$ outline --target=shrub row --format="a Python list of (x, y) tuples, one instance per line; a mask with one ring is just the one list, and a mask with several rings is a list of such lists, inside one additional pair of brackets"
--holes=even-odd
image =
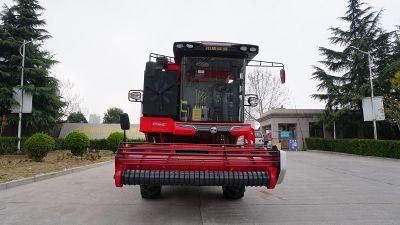
[[(98, 139), (90, 140), (90, 149), (94, 149), (107, 150), (115, 151), (119, 142), (123, 140), (123, 135), (121, 138), (115, 137), (112, 136), (106, 139)], [(127, 142), (145, 142), (145, 140), (141, 139), (128, 139)], [(115, 140), (116, 139), (118, 140)]]
[[(15, 153), (17, 150), (18, 142), (18, 138), (14, 137), (0, 137), (0, 155), (11, 154)], [(97, 139), (93, 140), (90, 140), (90, 144), (89, 147), (90, 149), (105, 150), (112, 150), (114, 151), (117, 144), (111, 146), (107, 140), (108, 139)], [(66, 149), (66, 147), (64, 143), (64, 139), (56, 138), (55, 139), (55, 145), (54, 150), (62, 150)], [(21, 140), (22, 151), (25, 152), (24, 148), (24, 144), (25, 142), (28, 138), (23, 137)], [(140, 139), (128, 139), (129, 142), (144, 142), (144, 140)]]
[[(11, 154), (17, 152), (18, 146), (18, 138), (14, 137), (0, 137), (0, 155)], [(64, 139), (60, 139), (56, 138), (53, 140), (55, 141), (55, 145), (54, 150), (60, 150), (64, 149), (63, 143), (64, 141)], [(24, 153), (24, 144), (28, 138), (24, 137), (22, 138), (21, 139), (21, 148)]]
[(359, 155), (384, 157), (400, 159), (400, 141), (377, 140), (365, 139), (337, 139), (311, 138), (306, 138), (307, 149), (340, 152)]
[[(14, 137), (0, 137), (0, 155), (9, 154), (15, 153), (17, 151), (18, 147), (18, 138)], [(23, 146), (23, 143), (28, 139), (26, 138), (21, 138), (21, 146)]]

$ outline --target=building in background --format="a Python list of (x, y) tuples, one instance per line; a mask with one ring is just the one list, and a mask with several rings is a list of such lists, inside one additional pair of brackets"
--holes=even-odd
[(96, 114), (90, 114), (89, 117), (89, 123), (92, 124), (100, 124), (101, 122), (100, 116)]
[[(63, 123), (59, 136), (59, 138), (64, 138), (70, 133), (74, 131), (79, 131), (84, 133), (88, 136), (90, 140), (99, 139), (104, 139), (108, 137), (111, 133), (116, 132), (123, 132), (121, 129), (120, 124), (101, 124), (69, 123)], [(131, 124), (130, 130), (126, 132), (128, 139), (146, 139), (143, 133), (139, 131), (139, 124)]]
[(273, 144), (278, 146), (278, 148), (283, 149), (289, 149), (289, 143), (294, 142), (290, 140), (297, 140), (297, 150), (305, 150), (305, 138), (310, 137), (324, 137), (324, 129), (322, 125), (318, 123), (319, 118), (323, 111), (322, 109), (286, 109), (280, 108), (276, 109), (273, 109), (263, 114), (258, 120), (261, 125), (261, 130), (265, 136), (268, 132), (271, 137)]

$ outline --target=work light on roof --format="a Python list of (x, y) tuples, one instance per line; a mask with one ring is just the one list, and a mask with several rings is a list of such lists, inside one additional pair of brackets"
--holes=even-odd
[(257, 48), (255, 47), (250, 47), (249, 51), (250, 49), (250, 52), (256, 52), (257, 50)]
[(240, 49), (242, 51), (247, 51), (248, 47), (247, 49), (247, 46), (241, 46)]
[(175, 47), (179, 48), (183, 48), (185, 46), (181, 43), (179, 43), (175, 45), (177, 46)]
[(185, 45), (187, 46), (186, 47), (191, 49), (192, 47), (193, 49), (194, 45), (189, 43)]

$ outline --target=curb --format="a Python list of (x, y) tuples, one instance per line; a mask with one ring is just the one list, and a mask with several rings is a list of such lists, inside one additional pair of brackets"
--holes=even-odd
[(79, 172), (93, 168), (109, 164), (114, 162), (115, 161), (111, 160), (109, 161), (108, 161), (97, 163), (72, 168), (63, 170), (61, 171), (51, 172), (43, 174), (33, 176), (33, 177), (24, 178), (3, 183), (0, 183), (0, 191), (23, 185), (41, 181), (61, 176), (74, 173)]
[(325, 153), (327, 154), (342, 155), (357, 157), (366, 158), (378, 159), (392, 161), (400, 161), (400, 159), (384, 157), (372, 156), (359, 155), (355, 154), (339, 152), (330, 151), (316, 150), (308, 150), (306, 151), (312, 152)]

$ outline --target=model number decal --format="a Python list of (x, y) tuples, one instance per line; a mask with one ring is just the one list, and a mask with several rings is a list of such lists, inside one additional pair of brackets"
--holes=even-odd
[(226, 47), (209, 46), (205, 47), (206, 50), (215, 51), (228, 51), (228, 48)]
[(152, 125), (154, 126), (165, 127), (167, 124), (168, 123), (162, 122), (153, 122)]

